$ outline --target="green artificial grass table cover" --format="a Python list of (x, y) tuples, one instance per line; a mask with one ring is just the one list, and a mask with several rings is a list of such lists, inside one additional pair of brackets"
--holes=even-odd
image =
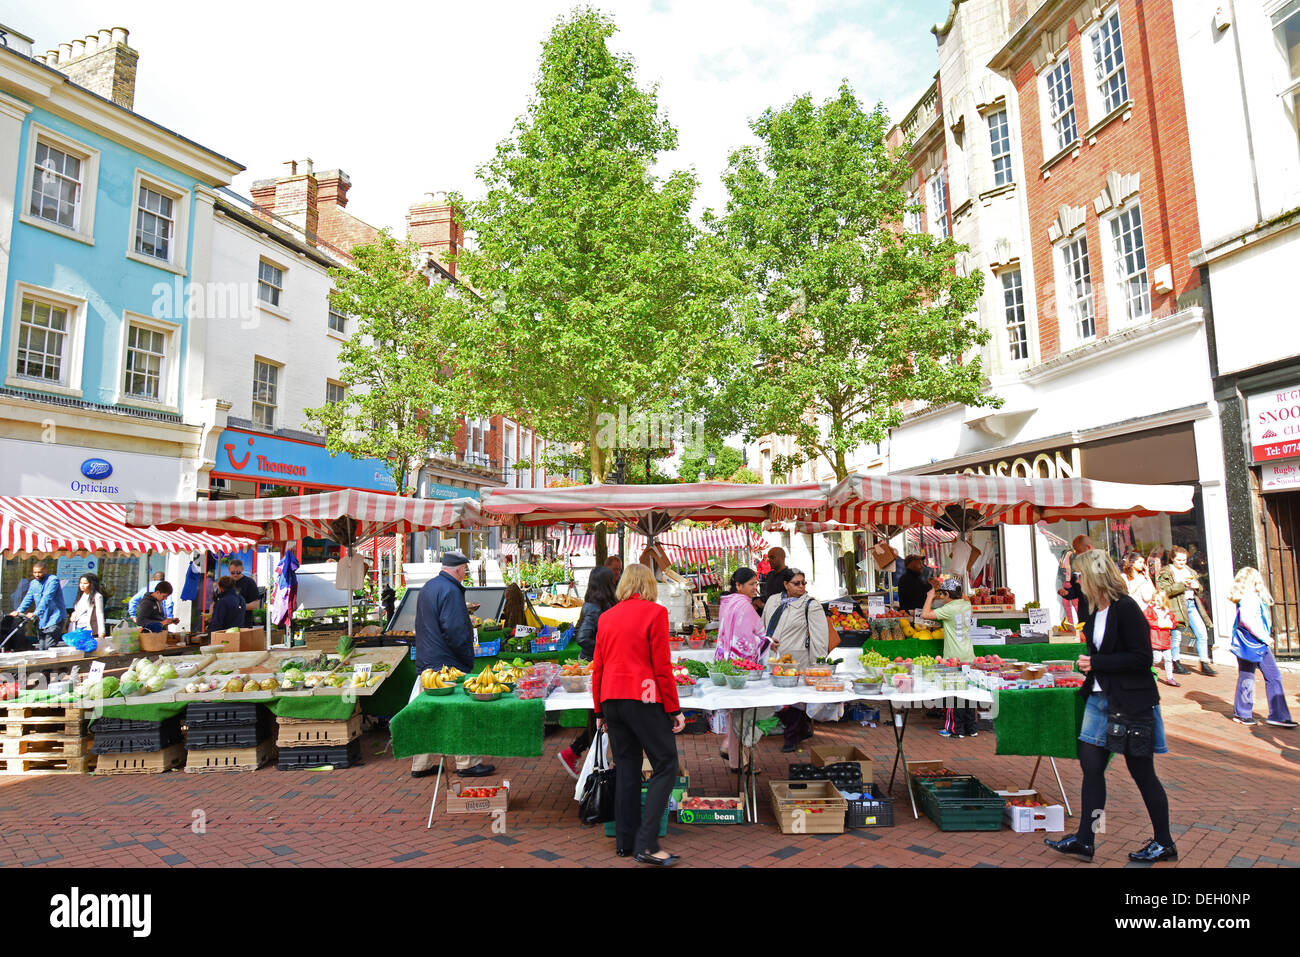
[[(1084, 643), (1043, 643), (1000, 645), (974, 645), (974, 653), (976, 657), (997, 655), (1005, 659), (1037, 663), (1048, 660), (1074, 660), (1084, 653)], [(943, 639), (904, 639), (865, 642), (860, 651), (855, 648), (841, 647), (831, 653), (832, 657), (847, 657), (873, 651), (892, 659), (896, 657), (911, 658), (923, 655), (938, 657), (943, 656)]]
[(541, 757), (545, 710), (543, 699), (520, 700), (510, 693), (495, 701), (482, 702), (471, 699), (458, 684), (452, 695), (434, 696), (421, 693), (392, 718), (390, 725), (394, 756), (400, 758), (426, 754), (467, 754), (500, 757)]
[(1081, 728), (1087, 699), (1072, 688), (994, 691), (996, 755), (1043, 756), (1061, 758), (1078, 758), (1078, 733)]

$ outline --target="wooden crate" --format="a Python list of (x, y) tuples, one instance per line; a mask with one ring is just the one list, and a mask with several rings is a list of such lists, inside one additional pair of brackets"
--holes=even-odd
[(178, 743), (159, 751), (100, 755), (95, 771), (95, 775), (104, 775), (138, 773), (160, 773), (183, 767), (186, 762), (186, 751), (183, 743)]
[(191, 773), (200, 773), (220, 771), (253, 771), (274, 759), (277, 752), (275, 742), (269, 738), (251, 748), (190, 750), (184, 771)]
[(51, 756), (80, 757), (89, 753), (94, 738), (87, 736), (47, 733), (43, 734), (29, 734), (18, 737), (8, 737), (0, 738), (0, 757), (38, 757)]
[(41, 734), (80, 735), (85, 733), (87, 722), (82, 711), (75, 709), (66, 709), (65, 713), (60, 714), (17, 717), (0, 715), (0, 720), (4, 721), (4, 736), (11, 738)]
[(347, 720), (320, 721), (301, 720), (278, 718), (279, 727), (276, 745), (281, 748), (316, 746), (343, 746), (360, 736), (362, 719), (359, 709)]
[(847, 802), (829, 781), (774, 781), (769, 783), (772, 811), (783, 834), (842, 834), (845, 829)]
[(87, 774), (96, 766), (96, 755), (74, 756), (66, 756), (62, 754), (44, 754), (36, 753), (12, 757), (0, 758), (5, 768), (2, 774), (9, 775), (40, 774)]

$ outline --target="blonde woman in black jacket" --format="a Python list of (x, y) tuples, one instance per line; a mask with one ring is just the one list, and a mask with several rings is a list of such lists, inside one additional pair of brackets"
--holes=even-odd
[(1078, 692), (1088, 698), (1078, 748), (1083, 777), (1080, 825), (1076, 835), (1044, 842), (1058, 851), (1092, 860), (1096, 834), (1105, 832), (1105, 771), (1112, 752), (1124, 754), (1127, 767), (1142, 796), (1155, 834), (1145, 847), (1128, 855), (1132, 861), (1144, 863), (1178, 859), (1171, 833), (1167, 796), (1155, 773), (1154, 755), (1167, 752), (1157, 688), (1151, 670), (1150, 626), (1111, 558), (1104, 553), (1093, 551), (1077, 557), (1075, 567), (1080, 574), (1080, 587), (1092, 610), (1083, 630), (1089, 653), (1078, 658), (1078, 668), (1088, 677)]

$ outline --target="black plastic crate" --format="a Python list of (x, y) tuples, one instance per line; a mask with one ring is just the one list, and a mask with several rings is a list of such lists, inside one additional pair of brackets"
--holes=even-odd
[(102, 721), (96, 721), (93, 729), (94, 739), (91, 751), (95, 754), (135, 753), (160, 751), (183, 740), (179, 716), (162, 722), (131, 722), (136, 724), (148, 726), (146, 729), (131, 731), (104, 731), (100, 729)]
[(254, 702), (190, 702), (186, 709), (186, 725), (192, 730), (196, 727), (214, 726), (224, 728), (251, 725), (269, 729), (271, 721), (271, 713), (264, 706)]
[(178, 714), (161, 722), (102, 717), (92, 722), (90, 726), (90, 733), (97, 735), (106, 734), (134, 734), (147, 733), (160, 729), (164, 730), (173, 725), (179, 734), (181, 727), (181, 715)]
[(847, 762), (838, 764), (825, 766), (815, 766), (811, 764), (788, 764), (788, 780), (796, 781), (827, 780), (835, 784), (838, 789), (846, 791), (863, 791), (860, 765), (856, 762)]
[(187, 749), (193, 750), (248, 748), (255, 747), (261, 741), (266, 739), (269, 735), (266, 730), (255, 725), (249, 725), (241, 727), (218, 727), (208, 726), (190, 727), (186, 737)]
[(277, 764), (278, 770), (293, 770), (309, 768), (330, 764), (336, 768), (345, 768), (361, 763), (361, 739), (357, 738), (347, 745), (330, 747), (296, 747), (279, 749)]
[(849, 799), (846, 815), (846, 827), (855, 828), (894, 826), (894, 800), (874, 784), (870, 790), (872, 797), (868, 799), (857, 800)]

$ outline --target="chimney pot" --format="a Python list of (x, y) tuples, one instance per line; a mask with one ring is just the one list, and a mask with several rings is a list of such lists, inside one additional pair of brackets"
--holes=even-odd
[(106, 49), (113, 45), (112, 36), (112, 30), (105, 28), (98, 31), (98, 49)]
[(99, 48), (98, 43), (98, 38), (97, 34), (88, 34), (85, 38), (85, 47), (87, 55), (91, 55), (97, 52)]
[(51, 67), (55, 67), (58, 62), (58, 49), (49, 49), (45, 55), (45, 63)]
[(120, 27), (114, 27), (111, 32), (112, 44), (118, 44), (127, 45), (128, 41), (129, 33), (127, 29)]
[(84, 39), (76, 39), (71, 42), (71, 58), (74, 60), (79, 59), (86, 55), (85, 43)]
[(72, 44), (65, 42), (59, 44), (58, 53), (58, 60), (59, 64), (64, 64), (72, 59)]

